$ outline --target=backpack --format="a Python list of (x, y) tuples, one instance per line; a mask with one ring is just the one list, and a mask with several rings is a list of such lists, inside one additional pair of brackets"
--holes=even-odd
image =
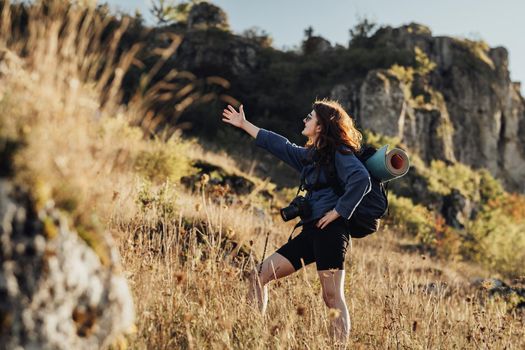
[[(365, 195), (355, 210), (350, 219), (345, 220), (352, 238), (363, 238), (375, 232), (379, 229), (381, 219), (387, 215), (388, 209), (388, 201), (386, 183), (382, 182), (369, 173), (371, 182), (371, 189), (369, 193)], [(311, 189), (318, 189), (332, 187), (337, 195), (340, 196), (344, 193), (344, 189), (339, 182), (335, 165), (334, 158), (328, 166), (318, 166), (318, 172), (321, 167), (324, 169), (328, 179), (328, 182), (324, 184), (316, 183)], [(364, 164), (377, 150), (374, 146), (363, 146), (360, 153), (355, 156)]]

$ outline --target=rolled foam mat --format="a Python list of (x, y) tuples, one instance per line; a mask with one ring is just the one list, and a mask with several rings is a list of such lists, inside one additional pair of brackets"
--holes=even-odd
[(384, 145), (373, 155), (365, 162), (365, 165), (371, 174), (382, 182), (386, 182), (402, 176), (408, 172), (410, 165), (408, 154), (400, 148), (394, 148), (388, 152), (388, 145)]

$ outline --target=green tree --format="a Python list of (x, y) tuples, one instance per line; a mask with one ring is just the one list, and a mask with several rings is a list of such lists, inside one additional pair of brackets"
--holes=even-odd
[(265, 31), (265, 30), (255, 26), (245, 30), (242, 32), (242, 36), (258, 44), (262, 47), (271, 47), (273, 43), (273, 39), (268, 32)]
[(369, 38), (377, 24), (373, 22), (366, 18), (359, 21), (353, 28), (349, 30), (350, 36), (350, 40), (349, 47), (356, 46), (361, 46), (361, 44)]

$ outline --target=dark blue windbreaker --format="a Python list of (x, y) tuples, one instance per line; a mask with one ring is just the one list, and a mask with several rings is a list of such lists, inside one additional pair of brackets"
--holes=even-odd
[[(353, 153), (347, 155), (336, 151), (335, 160), (335, 164), (338, 178), (345, 191), (340, 198), (331, 187), (309, 192), (306, 197), (312, 209), (312, 215), (309, 217), (303, 217), (301, 221), (304, 223), (318, 219), (322, 217), (329, 211), (335, 208), (338, 214), (344, 218), (349, 219), (355, 211), (365, 195), (371, 190), (371, 183), (368, 171), (361, 162)], [(316, 171), (314, 165), (307, 163), (307, 156), (310, 150), (292, 143), (284, 137), (274, 132), (263, 129), (260, 129), (256, 138), (256, 145), (267, 150), (274, 155), (304, 175), (307, 184), (312, 184), (316, 183)], [(319, 183), (326, 183), (328, 179), (323, 170), (319, 175)]]

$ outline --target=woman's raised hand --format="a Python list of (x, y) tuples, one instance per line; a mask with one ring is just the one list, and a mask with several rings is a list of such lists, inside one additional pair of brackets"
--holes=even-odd
[(235, 108), (230, 105), (226, 106), (228, 108), (223, 110), (223, 121), (230, 124), (240, 128), (242, 128), (244, 123), (246, 120), (243, 108), (243, 105), (240, 105), (240, 108), (238, 113), (235, 109)]

